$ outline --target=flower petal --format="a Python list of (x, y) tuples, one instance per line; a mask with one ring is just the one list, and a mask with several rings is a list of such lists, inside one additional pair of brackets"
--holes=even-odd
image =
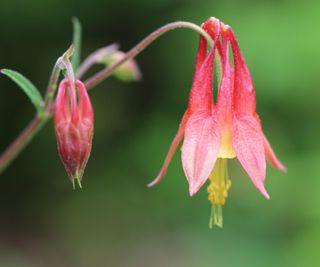
[(79, 112), (81, 115), (81, 119), (86, 119), (92, 121), (93, 121), (94, 114), (92, 105), (86, 88), (84, 84), (79, 80), (78, 79), (75, 83), (76, 86), (78, 90), (78, 102)]
[(221, 59), (223, 68), (221, 81), (219, 87), (217, 103), (217, 110), (219, 117), (220, 124), (231, 124), (232, 119), (233, 115), (233, 83), (234, 73), (233, 68), (230, 62), (229, 55), (229, 48), (228, 44), (229, 44), (228, 40), (224, 39), (222, 48), (223, 54), (221, 55)]
[[(193, 112), (202, 108), (205, 109), (210, 109), (214, 105), (213, 101), (212, 90), (213, 72), (214, 64), (214, 58), (218, 43), (220, 45), (219, 38), (221, 29), (220, 28), (220, 23), (218, 20), (214, 21), (215, 25), (214, 30), (213, 27), (212, 20), (208, 20), (205, 24), (201, 25), (210, 35), (213, 38), (214, 44), (210, 52), (205, 54), (207, 46), (206, 41), (204, 44), (204, 39), (202, 36), (200, 39), (199, 49), (197, 54), (196, 67), (192, 87), (190, 93), (188, 109)], [(211, 25), (211, 32), (208, 32), (208, 28), (210, 28), (210, 26), (206, 24), (208, 23)]]
[(248, 68), (244, 58), (242, 54), (237, 40), (234, 33), (230, 27), (228, 27), (228, 32), (230, 35), (230, 39), (233, 53), (234, 61), (235, 74), (234, 89), (234, 107), (236, 112), (244, 112), (252, 114), (256, 111), (256, 99), (254, 87), (250, 72)]
[(266, 158), (270, 165), (277, 169), (281, 170), (285, 172), (287, 172), (287, 168), (281, 162), (277, 157), (272, 148), (270, 144), (265, 136), (266, 135), (263, 135), (263, 139), (265, 152)]
[(195, 68), (194, 75), (194, 80), (196, 79), (200, 69), (207, 55), (207, 42), (205, 38), (201, 35), (200, 38), (199, 43), (198, 50), (196, 58)]
[(55, 109), (54, 115), (55, 125), (57, 125), (60, 121), (70, 119), (70, 115), (71, 111), (70, 110), (68, 86), (69, 82), (67, 79), (63, 79), (60, 83), (56, 98), (54, 111)]
[(264, 149), (263, 135), (260, 124), (255, 117), (245, 113), (237, 113), (234, 118), (233, 127), (233, 145), (238, 159), (252, 181), (255, 186), (267, 199), (269, 196), (264, 186), (264, 182), (266, 173), (266, 165)]
[(184, 142), (182, 148), (182, 160), (183, 168), (189, 184), (190, 196), (194, 195), (207, 180), (215, 164), (220, 145), (220, 132), (216, 118), (212, 114), (207, 111), (200, 111), (191, 115), (186, 125)]
[(155, 185), (162, 180), (165, 174), (172, 158), (172, 157), (176, 150), (179, 144), (182, 139), (184, 134), (185, 128), (186, 123), (189, 117), (189, 115), (188, 111), (186, 111), (183, 116), (181, 123), (180, 123), (178, 131), (172, 142), (164, 162), (162, 167), (158, 175), (152, 182), (148, 184), (148, 187), (151, 187)]
[(216, 46), (214, 46), (199, 69), (195, 75), (190, 93), (189, 102), (188, 107), (191, 112), (195, 111), (201, 108), (205, 108), (209, 109), (213, 106), (212, 90), (213, 70), (214, 54), (215, 56)]

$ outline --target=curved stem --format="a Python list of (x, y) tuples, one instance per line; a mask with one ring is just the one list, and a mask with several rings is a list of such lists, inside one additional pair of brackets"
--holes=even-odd
[(57, 63), (56, 63), (52, 71), (47, 89), (46, 95), (45, 98), (44, 110), (46, 111), (48, 108), (55, 94), (56, 89), (57, 87), (57, 83), (60, 72), (61, 71)]
[[(51, 117), (53, 113), (53, 99), (57, 86), (58, 78), (61, 70), (59, 58), (52, 71), (47, 89), (45, 100), (44, 111), (40, 114), (36, 115), (34, 118), (20, 134), (7, 148), (0, 156), (0, 173), (6, 169), (23, 149), (32, 139), (41, 128)], [(136, 56), (150, 44), (160, 36), (169, 31), (179, 28), (189, 28), (203, 35), (212, 47), (213, 42), (211, 38), (202, 28), (195, 24), (188, 22), (180, 22), (176, 22), (170, 23), (156, 30), (150, 34), (128, 52), (126, 54), (122, 59), (109, 67), (99, 72), (85, 82), (87, 89), (92, 88), (110, 75), (115, 69), (128, 60)], [(73, 52), (73, 48), (71, 47), (63, 54), (63, 59), (69, 58)], [(70, 66), (65, 66), (70, 71)]]
[(81, 79), (82, 76), (95, 64), (100, 60), (110, 55), (119, 49), (119, 45), (115, 43), (105, 47), (103, 47), (95, 51), (88, 56), (81, 64), (78, 69), (76, 76), (77, 79)]
[(64, 66), (66, 70), (66, 72), (64, 74), (65, 78), (69, 79), (69, 81), (73, 84), (75, 84), (75, 76), (71, 62), (68, 58), (64, 60)]
[(19, 135), (7, 148), (1, 155), (0, 158), (0, 173), (10, 164), (23, 149), (32, 139), (35, 135), (42, 127), (48, 120), (50, 117), (47, 116), (45, 117), (36, 116)]
[(47, 111), (51, 109), (50, 105), (52, 104), (52, 100), (55, 94), (57, 88), (57, 84), (59, 76), (60, 73), (62, 69), (66, 68), (70, 75), (73, 82), (74, 82), (74, 75), (72, 67), (70, 62), (69, 59), (72, 55), (74, 53), (74, 49), (72, 45), (67, 49), (62, 56), (58, 58), (55, 64), (51, 73), (51, 74), (47, 88), (45, 99), (44, 109), (44, 113), (49, 112)]
[(84, 82), (85, 83), (87, 90), (95, 86), (110, 75), (111, 75), (114, 70), (122, 64), (128, 60), (133, 58), (137, 55), (148, 46), (155, 40), (162, 35), (167, 32), (179, 28), (186, 28), (191, 29), (201, 34), (208, 42), (212, 47), (213, 41), (209, 35), (199, 26), (189, 22), (179, 21), (177, 22), (170, 23), (161, 27), (150, 34), (146, 37), (139, 43), (129, 51), (126, 54), (121, 60), (115, 63), (109, 67), (99, 72)]

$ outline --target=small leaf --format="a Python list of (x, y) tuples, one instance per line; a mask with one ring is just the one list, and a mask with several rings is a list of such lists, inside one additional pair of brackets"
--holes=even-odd
[(80, 21), (79, 22), (78, 18), (74, 17), (72, 20), (73, 26), (73, 39), (74, 53), (72, 59), (72, 64), (75, 74), (77, 71), (79, 66), (81, 53), (81, 35), (82, 33)]
[(31, 101), (34, 105), (38, 112), (42, 111), (43, 105), (43, 100), (41, 94), (40, 94), (38, 89), (25, 77), (21, 74), (15, 71), (8, 69), (2, 69), (1, 72), (7, 76), (15, 82), (27, 95), (30, 99)]

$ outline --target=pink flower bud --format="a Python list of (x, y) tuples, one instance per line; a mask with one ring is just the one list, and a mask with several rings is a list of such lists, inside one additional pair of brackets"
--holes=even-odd
[(65, 79), (60, 82), (55, 105), (54, 120), (55, 131), (58, 145), (58, 149), (61, 159), (70, 178), (74, 187), (74, 180), (76, 179), (80, 187), (83, 173), (91, 151), (93, 132), (93, 123), (94, 119), (93, 110), (87, 91), (84, 85), (81, 81), (77, 80), (74, 85), (67, 79)]

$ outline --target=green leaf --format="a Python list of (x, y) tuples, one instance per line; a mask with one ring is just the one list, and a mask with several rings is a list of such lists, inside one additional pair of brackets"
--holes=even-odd
[(41, 112), (43, 107), (43, 100), (41, 94), (40, 94), (38, 89), (25, 77), (21, 74), (15, 71), (8, 69), (3, 69), (0, 71), (11, 79), (24, 91), (36, 108), (38, 112)]
[(82, 33), (80, 21), (79, 22), (78, 18), (74, 17), (72, 20), (73, 26), (73, 39), (74, 53), (71, 61), (75, 74), (77, 71), (80, 63), (81, 49), (81, 33)]

